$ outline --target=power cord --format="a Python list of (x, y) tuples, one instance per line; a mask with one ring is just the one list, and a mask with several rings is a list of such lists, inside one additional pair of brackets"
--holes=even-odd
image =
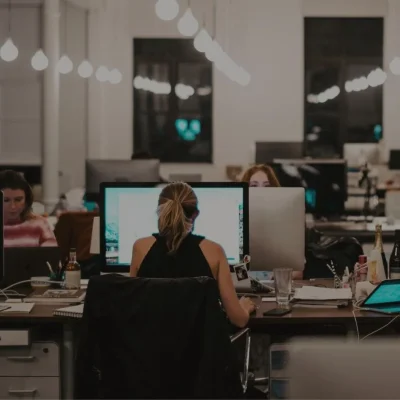
[[(10, 290), (11, 288), (27, 283), (37, 282), (41, 284), (46, 283), (57, 284), (61, 286), (65, 284), (64, 283), (63, 281), (40, 281), (33, 279), (29, 279), (31, 280), (26, 280), (17, 282), (3, 289), (0, 289), (0, 295), (3, 295), (8, 301), (9, 299), (9, 298), (6, 292), (10, 295), (15, 294), (19, 295), (21, 294), (13, 290)], [(9, 292), (14, 292), (12, 293)]]
[(360, 304), (365, 300), (363, 299), (356, 301), (353, 304), (353, 309), (352, 313), (354, 318), (356, 329), (358, 342), (364, 341), (366, 339), (388, 327), (390, 325), (397, 319), (400, 317), (400, 313), (391, 319), (388, 323), (381, 327), (371, 332), (365, 336), (361, 338), (360, 339), (360, 335), (358, 323), (355, 313), (355, 311), (360, 309)]

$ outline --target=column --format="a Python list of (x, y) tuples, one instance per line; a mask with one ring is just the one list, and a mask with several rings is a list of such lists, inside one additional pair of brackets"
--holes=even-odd
[(58, 200), (59, 196), (59, 111), (60, 95), (59, 74), (56, 68), (56, 65), (60, 57), (60, 0), (44, 0), (43, 5), (43, 49), (49, 60), (49, 67), (44, 71), (43, 92), (43, 114), (44, 118), (43, 129), (43, 137), (42, 174), (43, 196), (44, 203), (47, 211), (51, 211)]

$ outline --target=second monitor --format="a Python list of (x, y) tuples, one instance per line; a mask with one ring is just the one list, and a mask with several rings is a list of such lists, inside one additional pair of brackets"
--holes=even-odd
[(158, 159), (138, 159), (136, 160), (87, 160), (86, 163), (86, 180), (85, 178), (87, 198), (91, 201), (98, 201), (100, 190), (100, 183), (105, 182), (160, 182), (160, 163)]
[[(131, 261), (133, 243), (139, 238), (149, 236), (158, 232), (157, 214), (158, 199), (164, 184), (105, 183), (101, 185), (102, 205), (100, 220), (100, 236), (101, 252), (103, 259), (103, 272), (128, 272)], [(198, 199), (198, 205), (200, 213), (195, 222), (193, 233), (201, 235), (220, 244), (225, 251), (229, 264), (238, 264), (248, 252), (248, 188), (246, 184), (240, 183), (190, 183)]]
[(269, 271), (278, 268), (290, 268), (296, 271), (302, 271), (304, 267), (305, 245), (305, 216), (304, 189), (300, 188), (249, 188), (249, 241), (251, 260), (250, 266), (252, 271)]

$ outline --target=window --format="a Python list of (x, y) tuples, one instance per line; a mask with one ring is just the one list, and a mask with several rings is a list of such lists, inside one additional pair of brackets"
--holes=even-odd
[(387, 76), (382, 69), (383, 59), (383, 18), (305, 18), (305, 127), (304, 136), (307, 155), (317, 157), (342, 157), (344, 143), (370, 143), (377, 142), (382, 138), (383, 132), (382, 122), (383, 84)]
[(193, 46), (193, 40), (187, 39), (134, 39), (134, 100), (134, 151), (145, 151), (164, 162), (183, 162), (212, 163), (212, 64), (202, 54), (196, 51)]

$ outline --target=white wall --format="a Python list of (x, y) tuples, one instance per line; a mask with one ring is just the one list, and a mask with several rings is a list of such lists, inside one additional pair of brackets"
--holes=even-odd
[[(42, 99), (42, 80), (40, 75), (30, 67), (30, 58), (40, 46), (41, 38), (39, 26), (40, 18), (40, 8), (38, 4), (33, 4), (32, 7), (17, 7), (12, 9), (11, 30), (12, 39), (19, 50), (18, 58), (14, 62), (7, 63), (0, 59), (0, 164), (18, 164), (41, 165), (41, 134), (42, 120), (41, 115), (42, 109), (41, 105)], [(9, 36), (8, 29), (8, 11), (7, 6), (4, 2), (0, 2), (0, 47)]]
[[(42, 46), (41, 2), (37, 0), (12, 0), (12, 37), (19, 50), (19, 56), (15, 61), (8, 63), (0, 60), (0, 164), (40, 165), (42, 161), (42, 117), (43, 109), (42, 89), (43, 81), (41, 72), (36, 72), (30, 65), (31, 56)], [(64, 191), (72, 187), (84, 185), (84, 162), (86, 157), (87, 127), (87, 81), (79, 77), (75, 69), (73, 73), (60, 76), (60, 166), (55, 166), (62, 174), (60, 181), (60, 190)], [(62, 0), (60, 21), (61, 29), (61, 52), (66, 51), (76, 66), (87, 57), (87, 11), (75, 6), (65, 6), (66, 2)], [(8, 35), (8, 1), (0, 0), (0, 47)]]
[[(163, 165), (162, 172), (165, 177), (174, 172), (202, 172), (205, 179), (224, 179), (226, 164), (246, 164), (252, 160), (251, 144), (256, 140), (303, 140), (303, 104), (303, 24), (300, 0), (232, 0), (232, 6), (228, 8), (229, 0), (218, 0), (217, 38), (229, 54), (252, 73), (252, 83), (245, 88), (233, 83), (216, 70), (214, 76), (214, 165)], [(113, 0), (108, 3), (108, 9), (95, 12), (90, 18), (90, 53), (93, 58), (119, 68), (124, 75), (124, 82), (119, 85), (99, 84), (92, 80), (90, 92), (89, 139), (89, 154), (94, 157), (109, 158), (129, 158), (132, 151), (132, 38), (137, 37), (180, 37), (174, 22), (162, 22), (155, 16), (153, 0)], [(212, 1), (208, 0), (192, 0), (194, 12), (200, 19), (205, 12), (208, 26), (212, 26)], [(182, 13), (187, 2), (181, 1)], [(103, 28), (98, 30), (98, 21)]]
[[(384, 62), (386, 69), (393, 57), (400, 54), (400, 0), (231, 0), (218, 0), (217, 37), (229, 54), (252, 74), (252, 82), (248, 87), (243, 88), (231, 82), (216, 70), (214, 76), (214, 165), (163, 165), (162, 171), (165, 176), (175, 172), (202, 172), (205, 179), (223, 179), (225, 175), (225, 166), (229, 164), (247, 164), (253, 160), (252, 144), (257, 140), (303, 140), (303, 82), (304, 78), (303, 21), (304, 16), (347, 17), (385, 17), (385, 37)], [(175, 22), (162, 22), (155, 15), (154, 8), (155, 0), (114, 0), (92, 14), (90, 21), (91, 38), (89, 42), (91, 56), (117, 67), (124, 73), (124, 83), (116, 86), (99, 84), (92, 80), (89, 99), (91, 111), (89, 117), (89, 156), (104, 158), (128, 158), (132, 151), (132, 38), (137, 37), (180, 37)], [(400, 79), (390, 75), (384, 90), (384, 123), (386, 148), (400, 148), (400, 135), (398, 131), (400, 124), (400, 95)], [(192, 7), (196, 16), (201, 19), (205, 13), (207, 26), (212, 27), (212, 0), (192, 0)], [(181, 13), (186, 9), (187, 1), (180, 1)]]

